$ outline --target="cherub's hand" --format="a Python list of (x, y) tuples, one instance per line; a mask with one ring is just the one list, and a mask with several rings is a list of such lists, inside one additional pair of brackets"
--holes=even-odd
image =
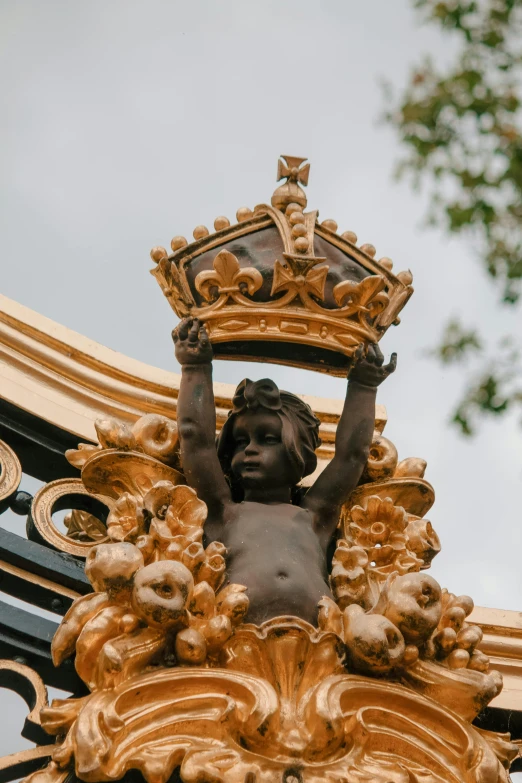
[(384, 365), (384, 357), (378, 345), (375, 343), (369, 345), (366, 356), (364, 356), (364, 348), (361, 344), (357, 350), (353, 358), (353, 362), (348, 374), (349, 380), (370, 387), (378, 387), (389, 375), (395, 371), (397, 362), (397, 353), (392, 353), (390, 361), (387, 365)]
[(180, 365), (194, 365), (207, 364), (211, 363), (213, 356), (212, 346), (205, 328), (197, 318), (187, 318), (182, 320), (178, 326), (173, 330), (172, 335), (175, 345), (175, 354)]

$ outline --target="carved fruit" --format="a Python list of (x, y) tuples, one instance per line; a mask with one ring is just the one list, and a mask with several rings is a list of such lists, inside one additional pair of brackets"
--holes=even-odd
[(127, 451), (135, 448), (136, 444), (135, 438), (129, 427), (124, 423), (112, 418), (100, 419), (95, 420), (95, 427), (100, 445), (104, 448), (114, 448)]
[(121, 542), (110, 544), (99, 544), (90, 550), (86, 560), (85, 572), (95, 591), (100, 592), (107, 592), (111, 598), (120, 602), (125, 601), (129, 602), (134, 576), (138, 570), (143, 568), (144, 560), (141, 551), (131, 543)]
[(187, 628), (179, 632), (176, 637), (175, 648), (176, 655), (179, 663), (191, 665), (198, 665), (204, 662), (207, 654), (207, 647), (205, 639), (201, 633), (195, 629)]
[(398, 458), (397, 450), (393, 443), (376, 431), (371, 444), (369, 457), (363, 473), (363, 480), (370, 481), (375, 481), (384, 479), (393, 476), (397, 466)]
[(481, 641), (483, 637), (483, 632), (478, 626), (468, 625), (457, 634), (457, 647), (466, 650), (471, 654), (475, 648)]
[(418, 518), (414, 518), (409, 522), (405, 532), (408, 538), (408, 548), (418, 557), (422, 560), (424, 564), (421, 568), (428, 568), (432, 560), (440, 551), (441, 547), (439, 537), (428, 520)]
[(405, 651), (405, 643), (401, 633), (386, 617), (376, 614), (365, 614), (363, 608), (353, 604), (344, 611), (344, 639), (353, 667), (361, 671), (370, 673), (383, 674), (390, 671), (402, 662)]
[(240, 591), (234, 592), (230, 592), (224, 599), (218, 600), (218, 611), (229, 618), (232, 626), (236, 626), (240, 624), (248, 611), (249, 605), (249, 600), (246, 592), (246, 588), (238, 585)]
[(419, 644), (427, 640), (439, 623), (442, 612), (441, 589), (437, 581), (427, 574), (412, 573), (396, 577), (389, 586), (386, 598), (386, 605), (382, 612), (401, 632), (406, 642), (410, 644)]
[(209, 621), (204, 628), (203, 632), (210, 652), (218, 650), (230, 637), (232, 633), (232, 625), (229, 617), (222, 615), (218, 615)]
[(448, 656), (447, 660), (449, 667), (453, 669), (466, 668), (470, 660), (470, 656), (468, 652), (462, 649), (454, 649)]
[(165, 560), (149, 564), (139, 571), (136, 576), (132, 597), (132, 604), (136, 614), (150, 626), (163, 628), (186, 625), (187, 617), (187, 606), (192, 596), (193, 586), (193, 577), (189, 570), (181, 563), (170, 560)]
[(397, 464), (394, 476), (397, 477), (416, 477), (423, 478), (427, 467), (427, 462), (423, 459), (414, 457), (410, 457), (403, 460)]
[(202, 618), (207, 617), (212, 617), (215, 607), (215, 596), (214, 592), (208, 583), (204, 581), (196, 585), (193, 592), (191, 601), (189, 606), (189, 610), (193, 616)]
[(138, 445), (144, 453), (166, 464), (176, 466), (178, 461), (178, 432), (176, 423), (168, 418), (157, 414), (149, 414), (142, 417), (133, 425), (132, 432)]

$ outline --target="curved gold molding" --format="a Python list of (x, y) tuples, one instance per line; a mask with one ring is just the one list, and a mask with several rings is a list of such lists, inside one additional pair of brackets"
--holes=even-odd
[(48, 703), (47, 689), (41, 677), (31, 668), (14, 660), (1, 659), (0, 662), (0, 681), (3, 687), (9, 687), (6, 683), (15, 676), (26, 681), (27, 685), (25, 695), (22, 696), (30, 710), (26, 718), (26, 722), (41, 727), (40, 712)]
[[(0, 294), (0, 371), (2, 378), (2, 397), (22, 409), (77, 436), (81, 440), (97, 441), (94, 423), (97, 418), (114, 417), (130, 423), (146, 413), (156, 413), (175, 419), (180, 375), (150, 366), (109, 349), (5, 297)], [(318, 454), (323, 463), (332, 457), (336, 425), (342, 410), (342, 401), (302, 395), (321, 420), (320, 434), (323, 444)], [(235, 386), (216, 382), (215, 389), (219, 428), (230, 409)], [(386, 422), (386, 412), (384, 406), (376, 406), (376, 428), (381, 432)]]
[[(78, 557), (86, 557), (92, 547), (92, 542), (74, 541), (67, 535), (61, 532), (55, 525), (52, 518), (53, 508), (60, 499), (69, 495), (90, 495), (80, 478), (66, 478), (53, 481), (43, 486), (35, 495), (32, 507), (32, 517), (36, 528), (44, 540), (57, 549)], [(104, 543), (108, 538), (103, 538), (98, 543)]]
[(22, 470), (20, 462), (14, 451), (4, 442), (0, 440), (0, 502), (11, 496), (15, 492), (19, 485), (22, 477)]

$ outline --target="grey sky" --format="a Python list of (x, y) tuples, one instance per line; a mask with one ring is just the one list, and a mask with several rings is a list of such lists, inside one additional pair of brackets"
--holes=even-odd
[[(392, 167), (400, 152), (392, 132), (376, 122), (382, 105), (379, 81), (383, 76), (400, 86), (413, 62), (428, 51), (440, 62), (448, 56), (448, 42), (431, 29), (418, 29), (408, 0), (265, 0), (259, 3), (230, 0), (147, 0), (61, 0), (0, 1), (0, 93), (4, 97), (0, 147), (3, 188), (0, 229), (4, 294), (105, 345), (153, 365), (176, 370), (169, 334), (175, 319), (150, 273), (149, 250), (203, 223), (211, 227), (215, 217), (268, 200), (274, 188), (277, 156), (281, 153), (310, 157), (309, 205), (377, 247), (378, 256), (391, 256), (397, 269), (412, 268), (416, 293), (404, 312), (401, 326), (387, 333), (382, 348), (399, 351), (399, 368), (379, 394), (390, 415), (386, 433), (397, 445), (400, 457), (421, 456), (428, 460), (427, 478), (434, 484), (438, 499), (430, 516), (444, 547), (431, 572), (453, 592), (471, 594), (478, 604), (519, 610), (522, 579), (519, 563), (522, 538), (518, 507), (522, 462), (522, 437), (516, 420), (484, 424), (479, 438), (466, 442), (446, 425), (450, 409), (462, 386), (462, 377), (422, 358), (423, 350), (435, 342), (446, 317), (456, 314), (480, 324), (491, 337), (516, 328), (516, 315), (495, 310), (493, 290), (466, 245), (422, 228), (425, 199), (391, 180)], [(215, 379), (230, 382), (272, 374), (281, 386), (304, 393), (342, 398), (345, 382), (316, 374), (257, 365), (240, 366), (217, 362)], [(0, 754), (14, 747), (16, 732), (6, 738), (0, 732)]]

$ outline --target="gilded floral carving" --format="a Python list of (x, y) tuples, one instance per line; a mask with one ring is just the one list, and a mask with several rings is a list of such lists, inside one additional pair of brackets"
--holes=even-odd
[[(140, 769), (149, 783), (165, 783), (179, 765), (183, 781), (233, 783), (296, 780), (317, 783), (342, 779), (377, 783), (506, 781), (504, 769), (516, 751), (504, 740), (472, 728), (469, 722), (500, 689), (502, 681), (480, 649), (481, 631), (466, 621), (473, 607), (471, 599), (446, 592), (424, 571), (441, 546), (431, 524), (387, 496), (372, 494), (372, 486), (379, 489), (384, 470), (390, 494), (406, 498), (415, 512), (419, 508), (410, 480), (423, 489), (425, 462), (414, 460), (399, 462), (393, 445), (382, 439), (373, 457), (373, 479), (353, 493), (362, 501), (345, 508), (341, 521), (345, 537), (338, 540), (329, 577), (335, 600), (325, 596), (320, 603), (317, 629), (297, 618), (281, 617), (259, 626), (244, 623), (249, 598), (242, 585), (225, 584), (226, 550), (222, 544), (202, 545), (207, 508), (172, 468), (145, 453), (130, 429), (107, 422), (99, 428), (104, 446), (78, 450), (86, 477), (106, 497), (114, 496), (107, 522), (109, 541), (90, 548), (85, 569), (95, 592), (75, 600), (53, 640), (52, 651), (56, 665), (75, 652), (75, 667), (91, 694), (78, 700), (56, 700), (41, 712), (46, 731), (61, 736), (49, 768), (33, 775), (34, 783), (57, 783), (72, 764), (81, 779), (94, 782), (121, 777), (129, 769)], [(462, 738), (463, 745), (434, 744), (433, 727)], [(109, 472), (96, 484), (92, 467), (105, 457)], [(136, 481), (134, 465), (147, 458), (147, 480)], [(166, 459), (174, 458), (176, 437), (170, 437)]]
[[(431, 523), (422, 516), (430, 496), (422, 460), (398, 460), (394, 445), (377, 433), (362, 483), (343, 510), (329, 578), (334, 598), (326, 596), (320, 601), (317, 628), (295, 617), (278, 617), (260, 625), (245, 623), (249, 602), (245, 586), (226, 583), (226, 548), (217, 540), (205, 547), (204, 534), (208, 508), (185, 483), (180, 468), (176, 424), (147, 420), (131, 427), (108, 420), (99, 426), (100, 444), (69, 453), (90, 491), (109, 503), (105, 542), (89, 547), (85, 570), (95, 592), (76, 600), (58, 629), (51, 648), (56, 665), (74, 654), (76, 670), (91, 692), (80, 699), (56, 700), (42, 711), (42, 726), (59, 737), (50, 766), (33, 775), (33, 783), (58, 783), (72, 767), (79, 778), (92, 783), (121, 778), (127, 770), (139, 769), (149, 783), (166, 783), (178, 766), (184, 783), (211, 781), (218, 783), (282, 783), (291, 779), (320, 783), (341, 779), (379, 783), (501, 783), (516, 749), (504, 738), (475, 730), (469, 721), (501, 690), (501, 678), (480, 650), (481, 631), (467, 620), (474, 604), (469, 597), (449, 594), (425, 571), (441, 547)], [(454, 737), (452, 743), (435, 740), (439, 736)]]

